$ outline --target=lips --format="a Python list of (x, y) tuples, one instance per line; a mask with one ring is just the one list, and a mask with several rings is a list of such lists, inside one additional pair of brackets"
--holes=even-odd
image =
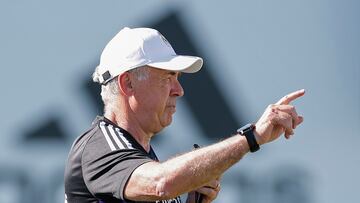
[(172, 100), (167, 102), (169, 103), (165, 106), (168, 108), (174, 111), (175, 113), (176, 111), (176, 100)]
[(176, 112), (176, 105), (168, 105), (167, 108), (169, 108), (175, 112)]
[(170, 102), (165, 106), (170, 107), (176, 108), (176, 102)]

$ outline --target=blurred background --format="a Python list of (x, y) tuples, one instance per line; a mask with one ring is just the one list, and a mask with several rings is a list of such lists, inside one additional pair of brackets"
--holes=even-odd
[(185, 91), (185, 96), (179, 100), (173, 124), (155, 138), (153, 145), (161, 160), (165, 160), (177, 154), (191, 150), (193, 142), (203, 146), (219, 141), (228, 136), (240, 126), (257, 120), (267, 106), (293, 90), (306, 88), (306, 95), (295, 102), (298, 113), (304, 116), (305, 120), (290, 140), (280, 139), (263, 147), (256, 153), (247, 155), (223, 176), (222, 190), (215, 202), (220, 203), (234, 202), (315, 203), (359, 202), (360, 162), (360, 135), (360, 1), (350, 0), (287, 1), (283, 0), (221, 1), (159, 0), (153, 1), (119, 0), (96, 1), (0, 0), (1, 113), (5, 116), (0, 121), (0, 203), (31, 203), (64, 202), (63, 173), (68, 152), (74, 139), (88, 128), (97, 114), (102, 114), (99, 87), (91, 82), (91, 74), (98, 63), (101, 52), (105, 45), (121, 28), (145, 26), (157, 28), (166, 36), (178, 54), (194, 54), (204, 57), (205, 66), (198, 74), (186, 75), (181, 78)]

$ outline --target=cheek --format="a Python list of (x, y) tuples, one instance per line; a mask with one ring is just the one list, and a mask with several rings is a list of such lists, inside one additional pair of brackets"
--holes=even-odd
[(161, 83), (149, 83), (145, 84), (145, 83), (136, 87), (136, 90), (134, 96), (140, 108), (146, 108), (144, 109), (150, 112), (155, 111), (159, 112), (160, 111), (164, 111), (164, 109), (167, 104), (170, 92), (170, 90), (169, 85), (168, 85)]
[(161, 94), (161, 92), (149, 91), (137, 98), (139, 105), (140, 106), (145, 107), (147, 111), (151, 112), (152, 111), (163, 111), (165, 106), (166, 106), (168, 97), (167, 96), (166, 94)]

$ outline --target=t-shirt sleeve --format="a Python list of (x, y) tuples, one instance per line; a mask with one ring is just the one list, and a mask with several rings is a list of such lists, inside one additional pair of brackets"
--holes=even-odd
[(141, 165), (147, 162), (154, 161), (140, 150), (131, 148), (119, 149), (115, 149), (110, 147), (108, 142), (101, 133), (97, 133), (89, 140), (84, 149), (82, 157), (82, 171), (85, 183), (92, 194), (99, 199), (115, 198), (124, 200), (123, 194), (127, 182), (134, 170)]

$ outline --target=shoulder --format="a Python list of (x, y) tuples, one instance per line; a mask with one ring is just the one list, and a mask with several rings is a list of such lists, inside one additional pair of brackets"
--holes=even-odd
[(133, 139), (129, 139), (129, 136), (124, 134), (121, 129), (117, 126), (104, 120), (103, 120), (98, 123), (98, 126), (99, 130), (96, 137), (96, 138), (100, 140), (102, 140), (102, 146), (106, 146), (107, 147), (112, 151), (124, 149), (134, 149), (134, 144), (132, 140)]
[(99, 117), (96, 122), (93, 123), (93, 128), (88, 134), (86, 141), (84, 141), (82, 157), (86, 160), (93, 160), (97, 158), (105, 157), (115, 155), (115, 154), (120, 155), (129, 156), (133, 154), (141, 154), (144, 156), (149, 156), (141, 147), (131, 135), (121, 128), (107, 119), (103, 117)]

